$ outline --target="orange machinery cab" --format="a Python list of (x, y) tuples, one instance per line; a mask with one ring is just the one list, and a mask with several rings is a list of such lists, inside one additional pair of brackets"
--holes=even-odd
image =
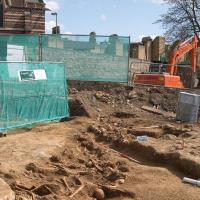
[(153, 85), (158, 86), (162, 86), (172, 88), (177, 88), (182, 89), (184, 88), (183, 84), (180, 79), (180, 76), (170, 75), (166, 73), (162, 74), (135, 74), (134, 77), (134, 83), (138, 84)]

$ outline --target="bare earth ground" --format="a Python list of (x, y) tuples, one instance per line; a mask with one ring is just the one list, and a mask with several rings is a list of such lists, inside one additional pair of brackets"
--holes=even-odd
[[(27, 200), (34, 199), (38, 200), (69, 199), (113, 199), (117, 200), (121, 199), (150, 200), (200, 200), (200, 188), (182, 183), (182, 177), (200, 178), (200, 129), (199, 124), (189, 124), (177, 122), (173, 117), (159, 115), (145, 111), (141, 107), (145, 105), (169, 112), (175, 112), (177, 100), (177, 90), (162, 89), (138, 86), (134, 88), (119, 85), (91, 83), (70, 83), (69, 89), (71, 114), (73, 118), (69, 121), (51, 124), (39, 125), (30, 130), (18, 130), (0, 139), (0, 175), (11, 187), (15, 191), (17, 200)], [(149, 135), (148, 141), (138, 142), (136, 138), (139, 135)]]

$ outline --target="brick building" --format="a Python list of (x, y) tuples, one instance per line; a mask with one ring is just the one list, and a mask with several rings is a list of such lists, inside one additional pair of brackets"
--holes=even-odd
[(40, 34), (45, 32), (45, 3), (41, 0), (0, 0), (0, 34), (31, 34), (36, 33)]

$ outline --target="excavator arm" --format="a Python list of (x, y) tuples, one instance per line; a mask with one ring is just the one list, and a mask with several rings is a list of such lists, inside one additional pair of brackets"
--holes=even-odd
[(177, 65), (177, 60), (186, 54), (186, 53), (191, 52), (191, 60), (192, 70), (195, 74), (196, 70), (197, 62), (197, 56), (198, 40), (197, 36), (195, 35), (176, 47), (173, 51), (170, 58), (169, 65), (167, 69), (167, 72), (171, 75), (175, 75), (177, 74), (177, 70), (176, 63)]

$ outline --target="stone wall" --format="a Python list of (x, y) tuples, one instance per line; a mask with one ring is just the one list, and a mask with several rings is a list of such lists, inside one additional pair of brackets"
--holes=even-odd
[(166, 57), (165, 48), (165, 38), (163, 37), (157, 37), (153, 40), (152, 45), (152, 56), (151, 54), (152, 61), (159, 62), (157, 61), (162, 61), (162, 56), (163, 58)]
[(131, 58), (147, 60), (147, 61), (151, 61), (158, 62), (166, 60), (166, 56), (165, 39), (166, 38), (158, 36), (152, 41), (153, 40), (149, 37), (145, 37), (143, 38), (141, 43), (131, 43), (130, 48), (130, 56)]
[(144, 59), (145, 61), (146, 57), (146, 53), (145, 46), (142, 44), (136, 43), (132, 43), (130, 46), (130, 57), (133, 58), (140, 59)]
[(83, 50), (85, 51), (80, 51), (61, 49), (48, 48), (44, 48), (42, 52), (42, 57), (43, 61), (53, 61), (64, 62), (66, 67), (66, 74), (68, 80), (99, 81), (112, 82), (128, 82), (128, 57), (124, 56), (114, 56), (106, 54), (99, 54), (93, 53), (89, 51)]
[(146, 53), (145, 51), (146, 55), (146, 60), (151, 61), (152, 59), (152, 41), (148, 40), (150, 41), (144, 41), (145, 49)]

